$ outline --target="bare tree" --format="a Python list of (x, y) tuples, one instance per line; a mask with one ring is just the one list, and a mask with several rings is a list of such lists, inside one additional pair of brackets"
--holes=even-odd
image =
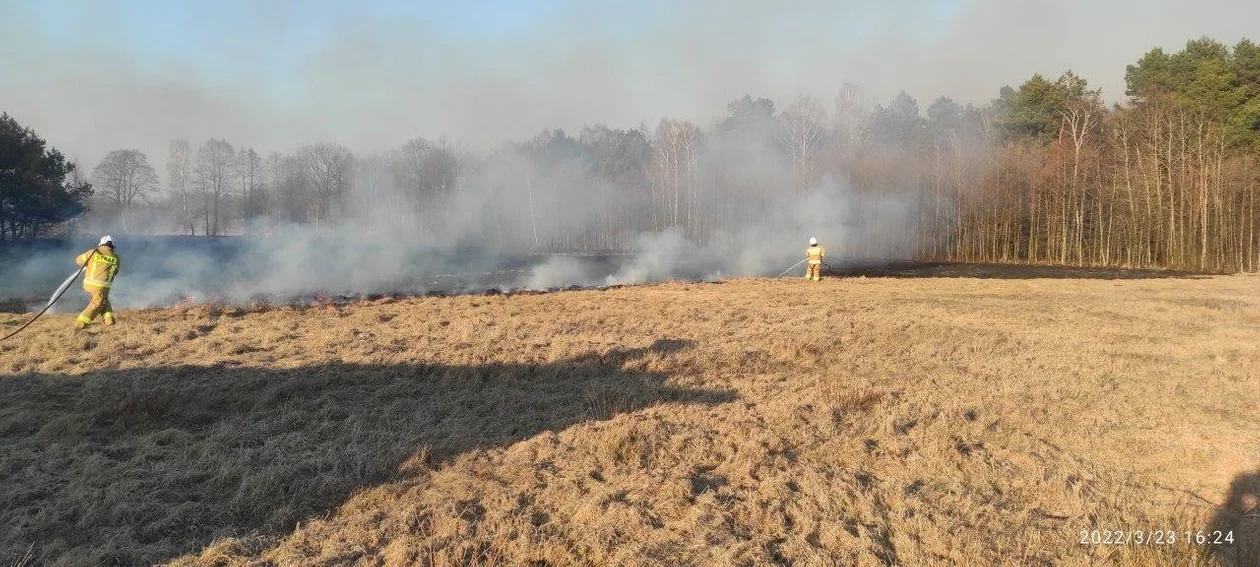
[[(1088, 90), (1084, 81), (1069, 71), (1057, 81), (1068, 96), (1059, 112), (1061, 121), (1060, 138), (1067, 137), (1072, 145), (1072, 166), (1068, 197), (1064, 203), (1071, 202), (1073, 206), (1071, 219), (1064, 215), (1065, 228), (1061, 237), (1062, 243), (1060, 261), (1064, 261), (1069, 250), (1074, 247), (1077, 263), (1084, 260), (1085, 192), (1081, 178), (1081, 168), (1082, 150), (1089, 136), (1096, 128), (1103, 108), (1099, 89)], [(1066, 230), (1067, 223), (1071, 225), (1071, 230)]]
[(802, 188), (811, 182), (815, 158), (825, 141), (825, 113), (816, 98), (802, 95), (780, 115), (782, 135)]
[(296, 157), (283, 155), (277, 152), (268, 155), (265, 166), (265, 175), (266, 183), (270, 188), (274, 198), (274, 208), (271, 213), (274, 217), (295, 223), (308, 223), (312, 217), (312, 200), (309, 195), (309, 186), (300, 160)]
[(873, 115), (873, 106), (871, 100), (867, 97), (863, 88), (846, 82), (842, 87), (835, 101), (836, 109), (835, 121), (838, 138), (842, 141), (845, 149), (853, 152), (860, 144), (865, 136)]
[[(73, 188), (84, 187), (91, 187), (90, 183), (85, 174), (85, 169), (78, 165), (79, 161), (78, 158), (71, 158), (67, 163), (69, 171), (66, 180), (66, 185)], [(66, 221), (66, 228), (67, 234), (72, 235), (77, 233), (80, 216)], [(3, 240), (3, 230), (0, 230), (0, 240)], [(0, 209), (0, 213), (4, 212)]]
[(263, 190), (262, 160), (254, 149), (240, 148), (235, 159), (235, 172), (239, 183), (241, 199), (241, 218), (247, 223), (265, 214), (265, 196)]
[(187, 140), (181, 139), (171, 141), (167, 166), (167, 180), (169, 189), (176, 202), (180, 215), (180, 224), (187, 229), (190, 236), (195, 234), (195, 219), (194, 200), (192, 192), (192, 159), (190, 146)]
[(314, 201), (313, 220), (317, 228), (324, 222), (331, 221), (334, 214), (339, 213), (347, 193), (353, 173), (354, 157), (350, 150), (342, 146), (329, 143), (321, 143), (302, 147), (298, 152), (298, 157), (313, 191)]
[(119, 207), (123, 217), (125, 231), (130, 231), (130, 219), (135, 201), (156, 190), (159, 182), (157, 175), (142, 152), (133, 150), (116, 150), (109, 152), (93, 171), (93, 181), (103, 195)]
[(693, 233), (695, 229), (695, 212), (698, 207), (697, 174), (701, 137), (701, 130), (695, 125), (686, 121), (665, 119), (658, 125), (654, 142), (655, 159), (654, 164), (655, 176), (654, 183), (655, 191), (662, 201), (663, 213), (657, 217), (666, 220), (668, 226), (682, 227)]
[(194, 171), (195, 185), (202, 198), (204, 226), (204, 233), (209, 236), (221, 235), (224, 228), (224, 220), (221, 215), (221, 207), (224, 199), (230, 192), (232, 176), (232, 166), (235, 156), (232, 146), (224, 140), (211, 139), (199, 150)]
[[(459, 182), (462, 167), (455, 149), (443, 138), (433, 142), (420, 138), (413, 138), (389, 155), (389, 168), (397, 184), (403, 191), (412, 208), (414, 218), (423, 231), (433, 236), (442, 231), (448, 206)], [(527, 187), (532, 187), (530, 176), (525, 177)]]

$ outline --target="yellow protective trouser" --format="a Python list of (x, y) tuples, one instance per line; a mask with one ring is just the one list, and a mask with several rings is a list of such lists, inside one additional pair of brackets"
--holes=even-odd
[(810, 262), (807, 265), (806, 279), (811, 279), (815, 281), (820, 281), (821, 277), (821, 262), (815, 263)]
[(91, 299), (88, 305), (79, 316), (76, 322), (76, 327), (82, 328), (88, 325), (98, 316), (103, 316), (104, 323), (107, 327), (114, 324), (114, 314), (108, 297), (109, 293), (109, 288), (101, 288), (92, 286), (84, 288), (90, 295)]

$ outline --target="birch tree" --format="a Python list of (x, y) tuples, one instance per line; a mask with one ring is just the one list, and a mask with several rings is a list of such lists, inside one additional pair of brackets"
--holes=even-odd
[(812, 97), (800, 95), (795, 102), (784, 110), (780, 117), (783, 140), (791, 158), (800, 186), (802, 190), (813, 181), (813, 174), (816, 157), (826, 140), (826, 115), (819, 101)]

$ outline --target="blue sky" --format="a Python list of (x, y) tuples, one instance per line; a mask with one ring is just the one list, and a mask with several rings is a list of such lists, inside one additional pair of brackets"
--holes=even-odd
[[(215, 2), (167, 1), (86, 2), (57, 0), (27, 3), (42, 42), (52, 45), (82, 46), (119, 52), (147, 73), (163, 74), (171, 64), (190, 65), (207, 81), (235, 80), (250, 75), (267, 75), (267, 80), (282, 82), (290, 78), (284, 72), (298, 66), (333, 41), (350, 21), (395, 26), (413, 26), (415, 33), (436, 34), (455, 44), (486, 48), (511, 38), (528, 39), (531, 35), (592, 36), (604, 41), (632, 43), (649, 39), (654, 32), (667, 32), (671, 2), (648, 1), (591, 3), (547, 1), (411, 2), (396, 0), (372, 0), (363, 2), (233, 1)], [(825, 29), (834, 33), (830, 40), (839, 45), (861, 43), (867, 30), (881, 27), (875, 19), (890, 13), (855, 9), (842, 11)], [(918, 3), (927, 17), (907, 19), (911, 40), (930, 40), (960, 11), (961, 0), (936, 2)], [(758, 22), (785, 35), (802, 22), (795, 18)], [(724, 17), (721, 2), (716, 2), (708, 19), (697, 21), (702, 25), (722, 24)]]
[[(565, 3), (555, 1), (431, 2), (410, 2), (394, 0), (373, 0), (361, 2), (238, 2), (140, 1), (87, 3), (74, 1), (28, 2), (41, 41), (69, 46), (91, 46), (118, 51), (150, 72), (163, 72), (170, 59), (194, 66), (208, 79), (231, 78), (240, 73), (274, 72), (298, 65), (334, 40), (349, 22), (414, 26), (415, 32), (439, 34), (448, 40), (473, 45), (527, 35), (565, 17)], [(585, 21), (609, 37), (628, 36), (633, 30), (650, 24), (653, 12), (629, 7), (644, 3), (626, 3), (623, 7), (602, 9), (604, 18)]]
[(44, 134), (53, 144), (91, 164), (111, 148), (137, 147), (161, 164), (170, 138), (187, 137), (196, 145), (213, 136), (271, 151), (320, 140), (336, 140), (361, 151), (382, 151), (415, 136), (448, 136), (469, 146), (488, 147), (551, 127), (577, 128), (589, 122), (631, 127), (683, 117), (705, 125), (723, 114), (726, 102), (747, 94), (771, 97), (782, 107), (801, 94), (815, 95), (828, 107), (843, 82), (857, 83), (882, 102), (904, 88), (925, 107), (938, 95), (983, 105), (1004, 85), (1018, 83), (1035, 73), (1054, 76), (1071, 69), (1102, 89), (1109, 100), (1121, 100), (1124, 67), (1155, 46), (1175, 49), (1204, 34), (1232, 44), (1260, 22), (1260, 2), (1209, 0), (1196, 4), (1163, 0), (1120, 2), (1001, 0), (800, 1), (726, 0), (599, 2), (564, 1), (410, 2), (379, 0), (358, 3), (298, 0), (137, 2), (0, 0), (0, 33), (8, 44), (0, 56), (0, 108)]

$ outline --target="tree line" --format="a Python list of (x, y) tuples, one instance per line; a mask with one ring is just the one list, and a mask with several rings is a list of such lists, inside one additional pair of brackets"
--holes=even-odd
[[(847, 84), (829, 101), (802, 94), (781, 109), (770, 99), (745, 96), (728, 104), (726, 117), (706, 127), (681, 119), (662, 119), (656, 126), (622, 129), (593, 124), (573, 134), (557, 128), (488, 153), (469, 152), (446, 140), (414, 139), (389, 152), (363, 156), (335, 143), (310, 144), (292, 152), (266, 154), (212, 139), (195, 148), (185, 139), (171, 143), (163, 187), (145, 155), (135, 150), (112, 151), (92, 172), (95, 214), (165, 219), (173, 229), (189, 235), (264, 234), (290, 226), (328, 227), (350, 218), (442, 245), (470, 237), (528, 250), (611, 250), (632, 247), (637, 234), (675, 228), (697, 243), (755, 226), (775, 203), (803, 198), (822, 185), (842, 183), (856, 194), (881, 196), (914, 205), (898, 235), (913, 255), (925, 259), (1189, 269), (1208, 271), (1254, 271), (1260, 263), (1257, 198), (1260, 188), (1260, 47), (1246, 39), (1231, 47), (1203, 37), (1172, 53), (1155, 48), (1125, 70), (1127, 101), (1108, 107), (1086, 80), (1069, 71), (1054, 79), (1035, 75), (983, 106), (963, 105), (941, 96), (925, 107), (904, 92), (878, 104), (859, 86)], [(14, 196), (25, 190), (0, 177), (0, 239), (34, 235), (79, 212), (65, 205), (38, 223)], [(54, 184), (79, 203), (93, 190), (54, 150), (48, 154), (54, 176), (60, 166), (64, 176)]]
[(58, 151), (50, 147), (31, 129), (24, 127), (7, 114), (0, 114), (0, 241), (13, 240), (38, 237), (82, 214), (85, 210), (85, 201), (92, 193), (92, 185), (84, 179), (76, 165), (68, 160)]

